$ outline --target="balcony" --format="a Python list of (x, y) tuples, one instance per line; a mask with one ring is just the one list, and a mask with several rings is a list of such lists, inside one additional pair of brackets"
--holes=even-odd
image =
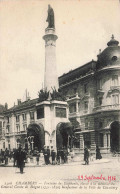
[(7, 132), (6, 131), (5, 136), (8, 137), (13, 136), (13, 133)]
[(22, 135), (27, 134), (27, 131), (21, 131), (17, 132), (14, 132), (14, 135)]
[(94, 108), (93, 111), (96, 112), (104, 111), (115, 110), (120, 110), (120, 104), (115, 104), (113, 105), (99, 106)]
[(68, 103), (72, 101), (75, 101), (73, 102), (78, 101), (80, 100), (80, 98), (78, 94), (77, 92), (76, 94), (68, 97), (67, 100)]

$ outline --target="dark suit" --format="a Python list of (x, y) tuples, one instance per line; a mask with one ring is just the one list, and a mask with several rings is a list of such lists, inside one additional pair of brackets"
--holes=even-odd
[(19, 169), (20, 167), (20, 173), (23, 173), (24, 161), (26, 159), (26, 155), (25, 152), (20, 149), (19, 148), (16, 154), (17, 165)]

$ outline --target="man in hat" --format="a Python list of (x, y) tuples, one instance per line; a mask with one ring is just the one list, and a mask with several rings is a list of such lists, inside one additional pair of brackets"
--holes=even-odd
[(52, 164), (54, 165), (55, 164), (56, 154), (55, 150), (52, 148), (51, 152)]
[(24, 162), (26, 158), (26, 155), (24, 151), (23, 151), (21, 146), (20, 146), (16, 154), (17, 165), (19, 169), (20, 167), (20, 173), (23, 174)]

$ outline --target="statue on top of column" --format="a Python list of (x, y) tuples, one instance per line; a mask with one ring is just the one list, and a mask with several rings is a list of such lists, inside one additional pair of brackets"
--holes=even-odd
[(48, 22), (48, 27), (46, 28), (55, 28), (54, 19), (54, 12), (51, 6), (49, 4), (48, 7), (48, 16), (46, 22)]

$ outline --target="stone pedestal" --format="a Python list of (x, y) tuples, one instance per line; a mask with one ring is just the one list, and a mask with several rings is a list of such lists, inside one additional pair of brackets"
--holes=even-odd
[(41, 107), (45, 108), (44, 109), (44, 117), (38, 120), (38, 124), (40, 123), (44, 126), (45, 136), (45, 145), (51, 147), (52, 145), (55, 150), (56, 148), (56, 133), (57, 125), (62, 122), (69, 122), (68, 117), (68, 113), (67, 102), (54, 100), (52, 101), (44, 101), (36, 105), (38, 110)]

